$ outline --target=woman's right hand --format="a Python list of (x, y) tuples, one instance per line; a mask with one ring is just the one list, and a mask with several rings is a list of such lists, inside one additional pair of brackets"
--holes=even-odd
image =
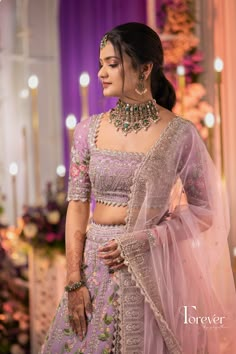
[(87, 330), (87, 321), (91, 321), (92, 311), (92, 306), (89, 292), (86, 286), (82, 286), (82, 287), (74, 291), (68, 292), (68, 307), (69, 321), (72, 328), (76, 333), (79, 337), (82, 342), (86, 334)]

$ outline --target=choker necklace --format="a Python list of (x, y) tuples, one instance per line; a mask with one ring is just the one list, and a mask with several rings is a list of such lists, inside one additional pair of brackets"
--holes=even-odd
[(139, 104), (131, 104), (125, 103), (120, 100), (118, 101), (116, 106), (110, 112), (110, 123), (114, 124), (118, 131), (121, 129), (125, 136), (129, 133), (134, 132), (136, 133), (142, 129), (147, 130), (152, 123), (157, 123), (160, 119), (158, 108), (156, 101), (154, 99), (147, 102)]

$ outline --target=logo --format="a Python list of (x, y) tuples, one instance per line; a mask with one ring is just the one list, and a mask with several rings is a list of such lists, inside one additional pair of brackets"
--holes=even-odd
[(184, 311), (181, 310), (181, 312), (184, 316), (184, 324), (189, 325), (187, 324), (194, 325), (199, 324), (203, 326), (204, 327), (223, 327), (224, 325), (223, 321), (224, 323), (225, 316), (221, 316), (214, 314), (211, 316), (196, 316), (197, 308), (196, 306), (183, 306)]

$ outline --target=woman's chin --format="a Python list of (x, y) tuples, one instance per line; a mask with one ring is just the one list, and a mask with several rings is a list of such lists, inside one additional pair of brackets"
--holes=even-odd
[(104, 97), (118, 97), (118, 94), (116, 93), (110, 92), (112, 91), (109, 92), (105, 90), (103, 90), (103, 93)]

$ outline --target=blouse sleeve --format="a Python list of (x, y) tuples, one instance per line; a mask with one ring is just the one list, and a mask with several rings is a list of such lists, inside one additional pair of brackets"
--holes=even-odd
[(69, 175), (68, 191), (67, 200), (69, 201), (71, 200), (90, 201), (91, 188), (91, 184), (89, 176), (89, 170), (90, 152), (88, 142), (88, 135), (90, 118), (86, 120), (81, 122), (77, 125), (75, 129), (71, 151), (71, 157)]
[[(189, 123), (188, 128), (185, 133), (182, 143), (182, 151), (180, 155), (180, 159), (178, 168), (180, 176), (188, 202), (191, 205), (199, 206), (207, 208), (210, 208), (207, 184), (209, 172), (207, 170), (207, 166), (212, 163), (206, 161), (208, 158), (206, 151), (206, 148), (195, 127), (192, 123)], [(214, 170), (214, 166), (211, 166), (212, 170)]]

